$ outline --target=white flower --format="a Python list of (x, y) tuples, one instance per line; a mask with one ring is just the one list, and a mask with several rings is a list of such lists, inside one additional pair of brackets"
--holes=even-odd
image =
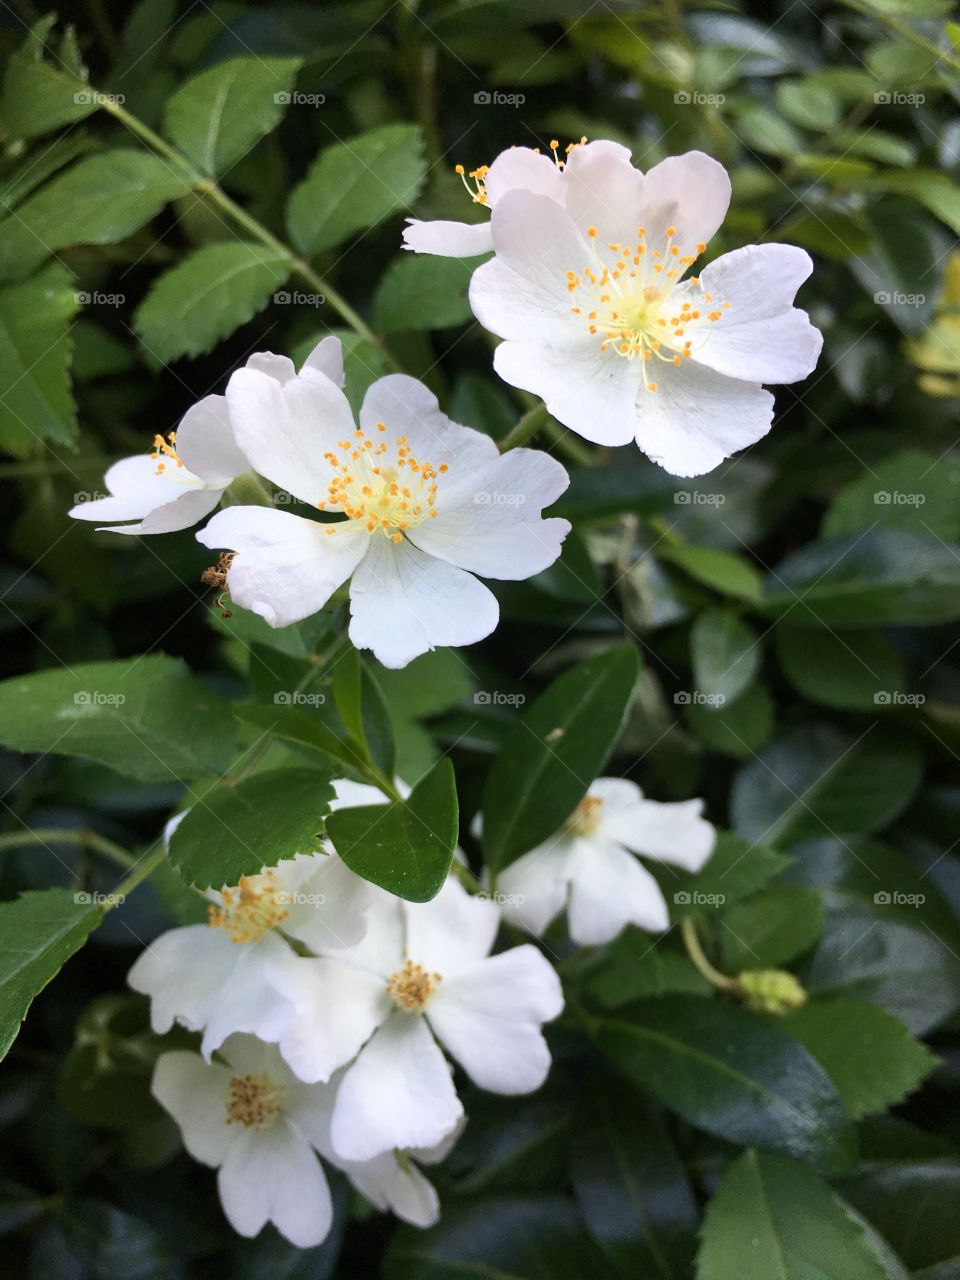
[[(87, 521), (132, 521), (136, 523), (99, 525), (99, 529), (125, 534), (158, 534), (186, 529), (213, 512), (231, 481), (250, 470), (250, 464), (234, 439), (225, 395), (209, 395), (188, 410), (175, 432), (154, 437), (153, 452), (122, 459), (109, 468), (104, 479), (110, 495), (78, 503), (68, 512), (71, 517)], [(342, 382), (343, 370), (340, 341), (332, 337), (323, 340), (309, 356), (303, 369), (316, 369)], [(246, 366), (280, 382), (296, 375), (290, 359), (270, 353), (256, 353), (249, 358)]]
[[(560, 159), (557, 140), (551, 143), (552, 158), (528, 147), (512, 147), (504, 151), (488, 166), (481, 166), (467, 174), (462, 165), (455, 166), (473, 203), (493, 210), (506, 193), (517, 190), (534, 192), (563, 205), (565, 196), (565, 180), (587, 159), (602, 155), (617, 155), (629, 161), (629, 149), (610, 141), (587, 142), (583, 138), (580, 143), (572, 144), (565, 149), (565, 159)], [(479, 223), (409, 220), (403, 234), (403, 247), (412, 251), (450, 257), (472, 257), (488, 252), (494, 247), (489, 220)]]
[[(367, 1164), (348, 1165), (331, 1159), (329, 1128), (334, 1086), (303, 1085), (290, 1071), (274, 1047), (249, 1036), (235, 1035), (225, 1042), (219, 1055), (225, 1061), (208, 1063), (195, 1053), (176, 1051), (161, 1055), (154, 1072), (151, 1091), (180, 1127), (187, 1151), (201, 1163), (218, 1169), (218, 1189), (223, 1209), (233, 1228), (244, 1237), (255, 1237), (269, 1220), (294, 1245), (304, 1248), (319, 1244), (327, 1236), (333, 1219), (329, 1187), (316, 1152), (340, 1166), (357, 1188), (380, 1209), (388, 1209), (417, 1226), (431, 1226), (438, 1218), (439, 1206), (435, 1190), (406, 1155), (390, 1152)], [(444, 1157), (446, 1152), (409, 1153), (426, 1162)]]
[[(155, 939), (134, 963), (127, 978), (131, 988), (151, 998), (151, 1024), (155, 1032), (164, 1033), (176, 1022), (203, 1034), (201, 1049), (207, 1058), (234, 1032), (249, 1032), (274, 1043), (284, 1032), (294, 1011), (267, 981), (267, 970), (280, 970), (297, 959), (285, 937), (294, 938), (313, 951), (354, 945), (363, 935), (373, 891), (370, 885), (350, 871), (335, 853), (296, 856), (220, 892), (209, 892), (208, 923), (175, 928)], [(331, 805), (357, 802), (350, 791)], [(167, 825), (167, 839), (183, 815)], [(382, 799), (374, 788), (363, 789)]]
[(570, 524), (560, 519), (541, 519), (540, 510), (554, 501), (569, 483), (564, 468), (543, 452), (518, 449), (501, 456), (490, 437), (453, 423), (441, 413), (433, 393), (413, 378), (393, 374), (374, 382), (365, 396), (357, 429), (347, 399), (333, 381), (316, 374), (280, 383), (249, 367), (234, 373), (226, 392), (237, 440), (258, 472), (310, 505), (347, 519), (327, 523), (272, 509), (234, 506), (218, 513), (196, 537), (206, 546), (234, 551), (226, 583), (233, 600), (279, 628), (316, 613), (352, 574), (350, 638), (356, 647), (371, 649), (387, 667), (401, 667), (433, 647), (469, 644), (490, 634), (498, 620), (498, 601), (473, 574), (517, 581), (539, 572), (555, 561)]
[(564, 176), (564, 204), (532, 191), (510, 190), (499, 199), (490, 221), (496, 257), (478, 267), (470, 284), (470, 302), (479, 321), (505, 340), (495, 352), (495, 369), (507, 382), (540, 395), (555, 418), (589, 440), (612, 446), (634, 441), (654, 461), (676, 476), (700, 475), (766, 434), (772, 421), (773, 397), (760, 384), (795, 382), (813, 371), (823, 340), (804, 313), (792, 306), (795, 293), (813, 268), (809, 256), (799, 248), (777, 244), (753, 245), (719, 257), (695, 277), (688, 274), (725, 217), (731, 187), (724, 167), (698, 151), (664, 160), (645, 175), (615, 153), (589, 156)]
[(528, 944), (490, 957), (500, 917), (493, 903), (471, 896), (452, 877), (432, 902), (417, 905), (379, 894), (365, 938), (353, 948), (270, 971), (270, 980), (297, 1010), (278, 1046), (283, 1057), (302, 1080), (323, 1080), (349, 1062), (338, 1089), (331, 1124), (332, 1147), (340, 1160), (367, 1160), (394, 1148), (431, 1147), (452, 1132), (464, 1113), (438, 1039), (479, 1087), (503, 1094), (522, 1094), (539, 1088), (549, 1071), (550, 1054), (539, 1027), (561, 1012), (563, 1001), (559, 978), (539, 950)]
[(696, 873), (715, 849), (716, 831), (701, 815), (704, 802), (659, 803), (645, 799), (637, 784), (625, 779), (597, 778), (563, 830), (510, 864), (497, 878), (498, 900), (506, 918), (539, 935), (568, 903), (568, 923), (571, 940), (587, 947), (611, 941), (628, 923), (650, 931), (663, 931), (669, 925), (668, 909), (658, 883), (633, 855), (640, 854)]

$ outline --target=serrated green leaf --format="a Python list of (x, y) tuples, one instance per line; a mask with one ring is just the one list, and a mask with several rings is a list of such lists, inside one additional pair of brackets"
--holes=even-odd
[(118, 149), (82, 158), (65, 171), (53, 178), (20, 205), (16, 222), (6, 222), (0, 244), (0, 279), (22, 279), (55, 251), (72, 245), (113, 243), (125, 239), (159, 212), (165, 204), (187, 192), (188, 182), (173, 169), (170, 163), (146, 152), (130, 149)]
[(236, 885), (243, 876), (254, 875), (286, 858), (319, 852), (324, 823), (334, 793), (328, 774), (312, 769), (292, 768), (266, 771), (235, 784), (224, 782), (202, 795), (176, 829), (170, 842), (169, 858), (186, 882), (202, 889)]
[(167, 100), (164, 116), (165, 131), (181, 151), (207, 176), (216, 177), (236, 162), (262, 137), (278, 124), (290, 99), (290, 91), (301, 63), (299, 59), (283, 58), (240, 57), (221, 62), (190, 79)]
[(67, 889), (54, 889), (25, 893), (15, 900), (0, 903), (0, 1059), (6, 1055), (34, 998), (56, 974), (68, 958), (82, 946), (87, 936), (103, 917), (103, 907), (78, 900), (78, 895)]
[(181, 263), (158, 278), (135, 314), (134, 330), (153, 358), (163, 363), (207, 352), (263, 308), (274, 291), (289, 277), (293, 262), (286, 254), (269, 250), (258, 244), (231, 241), (198, 248)]
[(505, 745), (495, 759), (486, 782), (483, 801), (483, 837), (487, 865), (496, 870), (531, 849), (558, 830), (583, 797), (615, 745), (630, 702), (639, 667), (636, 650), (626, 645), (577, 665), (551, 684), (516, 724)]
[(414, 331), (451, 327), (466, 322), (472, 314), (466, 291), (476, 262), (407, 253), (393, 262), (381, 280), (374, 301), (374, 313), (378, 329), (383, 332)]
[(937, 1066), (938, 1060), (922, 1043), (914, 1039), (904, 1024), (871, 1003), (845, 1002), (812, 1002), (788, 1015), (782, 1023), (786, 1030), (803, 1044), (824, 1067), (833, 1080), (849, 1113), (856, 1119), (868, 1114), (882, 1111), (902, 1101), (906, 1095), (916, 1089)]
[(391, 893), (414, 902), (425, 902), (436, 896), (447, 877), (457, 840), (459, 817), (455, 778), (450, 760), (444, 758), (416, 785), (406, 800), (389, 804), (337, 809), (327, 820), (327, 833), (344, 862), (357, 874)]
[(634, 1004), (617, 1018), (600, 1018), (592, 1023), (596, 1043), (623, 1075), (696, 1127), (736, 1143), (785, 1152), (832, 1167), (846, 1165), (853, 1150), (853, 1130), (834, 1085), (821, 1065), (774, 1021), (722, 1000), (677, 995)]
[(697, 1263), (697, 1280), (794, 1280), (886, 1280), (886, 1273), (869, 1245), (865, 1231), (835, 1194), (808, 1166), (787, 1158), (747, 1151), (728, 1168), (707, 1208)]
[(182, 661), (161, 653), (124, 661), (78, 664), (70, 669), (49, 670), (0, 682), (0, 743), (23, 752), (45, 752), (91, 758), (126, 775), (148, 781), (181, 781), (225, 770), (233, 754), (234, 733), (228, 703), (194, 677)]
[(22, 46), (9, 59), (0, 102), (0, 126), (14, 139), (29, 139), (82, 119), (100, 108), (97, 97), (87, 84), (56, 58), (48, 60), (44, 57), (46, 41), (56, 22), (56, 15), (49, 14), (36, 23)]
[(299, 251), (311, 254), (338, 244), (356, 232), (374, 225), (394, 212), (409, 207), (420, 191), (426, 172), (421, 132), (416, 125), (398, 124), (375, 129), (322, 151), (305, 178), (294, 190), (289, 201), (287, 219), (291, 238)]
[(0, 448), (17, 457), (27, 457), (41, 440), (64, 445), (74, 444), (77, 434), (77, 423), (69, 373), (72, 351), (69, 324), (79, 305), (69, 274), (61, 266), (52, 264), (32, 280), (0, 290)]

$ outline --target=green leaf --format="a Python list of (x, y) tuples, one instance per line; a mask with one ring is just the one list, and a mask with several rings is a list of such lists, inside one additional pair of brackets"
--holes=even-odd
[(921, 203), (933, 214), (948, 226), (956, 235), (960, 236), (960, 185), (945, 173), (929, 169), (916, 168), (906, 171), (883, 174), (882, 183), (885, 190), (892, 193), (909, 196)]
[(243, 157), (257, 141), (278, 124), (290, 99), (290, 91), (301, 63), (299, 59), (258, 57), (231, 58), (191, 78), (167, 100), (164, 116), (165, 131), (181, 151), (207, 176), (216, 177)]
[(761, 844), (753, 844), (730, 832), (718, 831), (715, 849), (700, 872), (693, 874), (652, 860), (646, 865), (658, 881), (670, 905), (673, 920), (696, 914), (708, 907), (728, 906), (752, 894), (775, 878), (792, 863), (789, 857)]
[(69, 957), (79, 949), (103, 916), (103, 908), (77, 900), (85, 896), (66, 889), (56, 888), (22, 894), (18, 899), (0, 903), (0, 1058), (5, 1056), (14, 1040), (34, 998), (54, 977)]
[(160, 211), (166, 203), (184, 194), (189, 184), (172, 169), (170, 163), (141, 150), (118, 149), (80, 159), (67, 170), (52, 179), (20, 205), (16, 221), (6, 223), (0, 245), (0, 279), (22, 279), (55, 251), (72, 245), (113, 243), (125, 239)]
[(865, 1231), (831, 1189), (808, 1166), (781, 1156), (768, 1156), (751, 1150), (744, 1153), (727, 1170), (706, 1210), (697, 1267), (697, 1280), (806, 1280), (886, 1280), (886, 1272), (871, 1249)]
[(70, 324), (79, 304), (69, 275), (61, 266), (53, 264), (30, 281), (0, 290), (0, 449), (23, 459), (33, 451), (37, 441), (45, 440), (62, 445), (73, 444), (77, 435), (77, 423), (69, 373), (72, 351)]
[(335, 664), (333, 679), (333, 693), (338, 712), (348, 733), (365, 758), (377, 768), (383, 776), (393, 779), (395, 756), (392, 726), (388, 707), (378, 683), (356, 650), (349, 648)]
[(920, 1085), (938, 1064), (938, 1060), (924, 1045), (913, 1038), (904, 1024), (871, 1003), (845, 1002), (812, 1002), (785, 1017), (781, 1025), (813, 1054), (831, 1076), (850, 1115), (857, 1119), (897, 1104)]
[(930, 533), (947, 541), (960, 540), (960, 460), (915, 449), (905, 449), (876, 464), (838, 493), (824, 519), (822, 530), (825, 537), (850, 534), (877, 526), (921, 535)]
[(776, 87), (776, 103), (783, 115), (792, 122), (805, 128), (823, 132), (831, 130), (840, 121), (840, 105), (836, 95), (827, 88), (806, 83), (801, 80), (779, 81)]
[(0, 122), (4, 131), (14, 139), (29, 139), (82, 119), (100, 107), (97, 97), (85, 82), (69, 72), (61, 60), (47, 61), (44, 57), (46, 40), (56, 21), (56, 16), (51, 13), (36, 23), (22, 46), (9, 57), (0, 106)]
[(416, 125), (398, 124), (375, 129), (322, 151), (305, 178), (293, 191), (288, 206), (288, 228), (295, 246), (302, 252), (310, 254), (337, 245), (358, 231), (371, 227), (396, 211), (410, 207), (421, 189), (426, 173), (422, 134)]
[(960, 1192), (960, 1163), (955, 1158), (869, 1162), (854, 1176), (843, 1181), (843, 1193), (880, 1231), (909, 1267), (915, 1280), (957, 1280), (957, 1260), (960, 1256), (960, 1218), (956, 1212)]
[(814, 945), (823, 927), (824, 911), (820, 896), (814, 890), (794, 887), (777, 887), (723, 911), (718, 937), (724, 970), (736, 973), (749, 969), (774, 968), (784, 964)]
[(374, 301), (374, 312), (377, 328), (383, 332), (435, 329), (459, 325), (470, 319), (472, 314), (467, 295), (467, 290), (476, 262), (407, 253), (393, 262), (380, 281)]
[(622, 646), (577, 665), (553, 682), (516, 724), (489, 771), (483, 797), (483, 837), (487, 865), (494, 870), (504, 866), (557, 831), (576, 808), (614, 748), (628, 709), (639, 668), (637, 653), (631, 646)]
[(706, 704), (708, 710), (715, 706), (721, 708), (737, 699), (751, 683), (760, 665), (762, 650), (755, 632), (733, 612), (720, 609), (707, 609), (698, 616), (691, 630), (691, 654), (695, 691), (713, 701)]
[(170, 842), (169, 858), (186, 882), (202, 889), (236, 885), (243, 876), (254, 875), (284, 859), (318, 853), (324, 824), (334, 792), (327, 775), (311, 768), (272, 769), (235, 784), (224, 781), (202, 795), (177, 827)]
[(872, 832), (888, 824), (907, 806), (921, 780), (922, 764), (915, 743), (886, 736), (881, 730), (871, 729), (854, 736), (827, 724), (800, 724), (784, 732), (765, 747), (757, 758), (743, 767), (735, 780), (732, 796), (733, 826), (745, 838), (786, 846), (801, 840), (837, 833)]
[(445, 757), (416, 785), (407, 800), (381, 805), (338, 809), (327, 819), (327, 833), (344, 862), (357, 874), (391, 893), (410, 901), (425, 902), (436, 896), (447, 877), (459, 832), (459, 815), (455, 778), (451, 762)]
[(786, 675), (802, 695), (811, 701), (831, 707), (870, 711), (890, 703), (894, 694), (904, 692), (905, 672), (900, 656), (883, 634), (875, 631), (849, 631), (839, 634), (829, 631), (812, 631), (783, 625), (776, 629), (777, 656)]
[(711, 750), (740, 759), (751, 758), (769, 736), (774, 726), (775, 708), (768, 687), (762, 679), (756, 679), (740, 696), (718, 708), (692, 701), (684, 707), (685, 720), (699, 740)]
[(614, 1009), (640, 999), (679, 992), (699, 996), (710, 996), (711, 986), (694, 967), (685, 951), (671, 948), (661, 941), (636, 928), (629, 927), (604, 949), (600, 965), (588, 972), (584, 985), (590, 996), (605, 1008)]
[(677, 995), (636, 1004), (615, 1020), (602, 1018), (592, 1024), (597, 1044), (627, 1078), (696, 1127), (735, 1143), (786, 1152), (830, 1167), (846, 1164), (852, 1151), (853, 1130), (834, 1085), (821, 1065), (774, 1021), (723, 1000)]
[(656, 557), (677, 566), (697, 581), (724, 595), (754, 603), (760, 599), (763, 581), (760, 574), (745, 560), (731, 552), (674, 541), (662, 541), (656, 548)]
[(182, 661), (161, 653), (123, 661), (79, 664), (70, 669), (49, 670), (0, 682), (0, 742), (14, 750), (86, 757), (108, 765), (123, 774), (146, 781), (181, 781), (224, 770), (233, 756), (234, 733), (228, 703), (194, 677)]
[(760, 605), (763, 611), (777, 617), (790, 615), (790, 625), (807, 628), (861, 629), (870, 625), (925, 624), (947, 621), (960, 616), (960, 550), (937, 539), (884, 528), (864, 533), (811, 542), (782, 562), (768, 578)]
[(234, 707), (238, 718), (276, 736), (283, 741), (312, 752), (318, 752), (352, 774), (363, 769), (365, 763), (363, 753), (337, 734), (328, 724), (297, 706), (276, 703), (246, 702)]
[(135, 314), (134, 329), (151, 356), (162, 363), (210, 351), (216, 344), (263, 309), (276, 289), (289, 277), (293, 261), (286, 255), (253, 243), (231, 241), (200, 247), (172, 269), (159, 276)]

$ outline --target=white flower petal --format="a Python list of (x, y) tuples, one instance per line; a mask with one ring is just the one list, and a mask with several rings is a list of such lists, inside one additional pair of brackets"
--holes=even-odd
[(631, 152), (629, 148), (621, 144), (608, 140), (597, 139), (593, 141), (574, 146), (566, 155), (565, 160), (564, 177), (565, 183), (576, 174), (581, 166), (601, 156), (612, 156), (629, 162), (631, 158)]
[(250, 470), (250, 464), (236, 443), (230, 421), (226, 397), (221, 395), (209, 395), (190, 408), (179, 423), (176, 436), (176, 450), (187, 468), (205, 481), (223, 489), (236, 477)]
[(473, 272), (469, 288), (469, 300), (476, 318), (490, 331), (508, 339), (548, 339), (562, 342), (575, 340), (578, 335), (587, 336), (587, 321), (570, 310), (575, 303), (568, 289), (566, 271), (580, 272), (594, 261), (591, 250), (566, 210), (545, 197), (521, 191), (510, 192), (495, 210), (491, 221), (496, 257)]
[(440, 891), (431, 901), (424, 903), (404, 903), (402, 908), (406, 919), (406, 955), (429, 972), (440, 972), (444, 979), (486, 957), (493, 945), (499, 925), (499, 913), (494, 903), (468, 893), (454, 876), (450, 876)]
[(754, 383), (733, 380), (687, 360), (677, 368), (669, 366), (658, 367), (657, 392), (641, 392), (636, 430), (636, 442), (647, 456), (670, 473), (679, 476), (697, 476), (713, 470), (727, 457), (763, 437), (770, 430), (774, 404), (773, 396)]
[(555, 970), (534, 946), (524, 945), (484, 960), (440, 983), (428, 1006), (427, 1016), (438, 1037), (477, 1085), (497, 1093), (518, 1094), (532, 1091), (542, 1084), (550, 1068), (550, 1053), (540, 1030), (540, 1024), (559, 1015), (563, 1006), (562, 988)]
[(97, 530), (132, 535), (148, 535), (174, 532), (190, 528), (216, 508), (224, 491), (220, 489), (192, 488), (181, 493), (165, 504), (154, 509), (135, 525), (110, 526), (105, 530), (100, 526)]
[(226, 1109), (231, 1071), (220, 1064), (209, 1064), (193, 1052), (173, 1051), (162, 1054), (156, 1063), (150, 1091), (179, 1126), (186, 1149), (194, 1159), (211, 1167), (218, 1167), (223, 1161), (236, 1136), (236, 1129), (228, 1126)]
[(245, 363), (245, 367), (267, 375), (280, 383), (285, 382), (296, 376), (296, 370), (292, 360), (287, 356), (275, 354), (271, 352), (259, 352), (251, 355)]
[(409, 218), (408, 224), (403, 230), (403, 247), (414, 252), (433, 254), (439, 256), (461, 258), (474, 257), (492, 250), (492, 238), (488, 221), (476, 224), (470, 224), (448, 220), (424, 221)]
[(635, 857), (616, 843), (598, 836), (580, 841), (577, 859), (571, 866), (571, 889), (568, 916), (570, 936), (580, 946), (595, 946), (610, 942), (629, 922), (649, 931), (662, 931), (669, 926), (669, 918), (665, 901), (657, 882)]
[(390, 1150), (432, 1145), (440, 1141), (457, 1123), (464, 1111), (454, 1089), (450, 1069), (422, 1016), (395, 1012), (373, 1036), (343, 1078), (336, 1098), (331, 1127), (333, 1149), (340, 1160), (367, 1160)]
[(316, 1246), (328, 1235), (333, 1215), (330, 1193), (322, 1167), (305, 1139), (289, 1121), (282, 1117), (263, 1130), (245, 1129), (229, 1153), (218, 1175), (218, 1187), (224, 1211), (232, 1227), (241, 1235), (248, 1238), (257, 1235), (267, 1221), (272, 1221), (284, 1237), (299, 1248)]
[(72, 518), (93, 522), (141, 519), (157, 508), (192, 490), (202, 489), (204, 481), (181, 469), (178, 478), (184, 484), (174, 484), (169, 470), (157, 474), (157, 462), (146, 453), (122, 459), (112, 465), (105, 474), (104, 482), (110, 496), (79, 503), (68, 512)]
[[(317, 854), (311, 860), (308, 874), (292, 889), (283, 928), (285, 933), (300, 940), (312, 951), (316, 952), (323, 948), (351, 947), (362, 938), (366, 928), (366, 913), (372, 899), (371, 885), (351, 871), (337, 854)], [(284, 881), (283, 889), (289, 889)]]
[(601, 832), (633, 851), (695, 872), (700, 870), (712, 853), (716, 842), (716, 829), (702, 817), (703, 801), (699, 799), (675, 803), (663, 803), (641, 799), (632, 808), (608, 812), (605, 805), (601, 818)]
[(267, 979), (282, 999), (293, 1005), (294, 1013), (279, 1041), (279, 1052), (298, 1078), (308, 1083), (329, 1080), (333, 1072), (351, 1060), (389, 1015), (393, 1007), (383, 979), (334, 959), (295, 958), (297, 962), (267, 969)]
[(563, 199), (563, 174), (550, 156), (527, 147), (510, 147), (499, 154), (489, 167), (484, 182), (490, 207), (494, 209), (507, 194), (516, 190), (522, 190), (538, 194), (558, 203)]
[(797, 290), (812, 272), (813, 263), (806, 251), (790, 245), (770, 244), (748, 246), (722, 256), (705, 268), (700, 277), (701, 292), (710, 294), (715, 303), (730, 302), (703, 345), (694, 349), (693, 360), (734, 378), (760, 382), (790, 383), (808, 376), (817, 364), (823, 341), (821, 333), (811, 324), (806, 313), (791, 306)]
[(497, 880), (498, 903), (505, 920), (518, 925), (539, 936), (562, 910), (567, 897), (569, 878), (568, 864), (574, 843), (570, 838), (561, 835), (531, 850), (512, 863), (501, 872)]
[(356, 648), (370, 649), (386, 668), (405, 667), (413, 658), (438, 646), (462, 646), (483, 639), (495, 629), (499, 616), (498, 602), (489, 590), (468, 573), (429, 556), (406, 541), (397, 544), (380, 535), (370, 538), (370, 548), (353, 576), (350, 592), (351, 610), (349, 637)]
[(434, 1187), (416, 1166), (409, 1162), (406, 1167), (401, 1165), (395, 1152), (391, 1151), (365, 1162), (341, 1162), (341, 1166), (355, 1188), (380, 1210), (389, 1210), (402, 1220), (422, 1228), (434, 1225), (439, 1219), (439, 1198)]
[[(647, 244), (656, 247), (665, 240), (668, 226), (676, 227), (674, 243), (680, 246), (682, 253), (695, 253), (697, 243), (708, 243), (724, 219), (730, 202), (731, 186), (726, 170), (715, 160), (700, 151), (692, 151), (678, 156), (669, 157), (650, 169), (645, 176), (642, 207), (637, 210), (637, 222), (645, 227)], [(628, 225), (623, 234), (630, 234), (637, 229)]]
[(601, 352), (596, 336), (585, 335), (583, 339), (569, 346), (546, 346), (536, 342), (510, 341), (502, 343), (494, 353), (494, 369), (507, 383), (540, 395), (552, 416), (588, 440), (609, 446), (627, 444), (636, 433), (637, 405), (643, 374), (639, 361), (625, 359), (610, 351)]
[(474, 473), (471, 492), (460, 487), (452, 497), (443, 489), (437, 516), (409, 531), (409, 540), (429, 554), (482, 576), (519, 581), (543, 570), (558, 558), (563, 540), (571, 527), (564, 519), (541, 519), (540, 510), (554, 501), (569, 485), (569, 476), (560, 463), (541, 451), (515, 448)]
[(228, 383), (226, 394), (236, 442), (257, 472), (311, 506), (327, 499), (327, 488), (335, 472), (324, 454), (336, 448), (338, 440), (352, 438), (355, 428), (349, 405), (340, 388), (317, 371), (309, 377), (298, 377), (282, 382), (253, 368), (237, 369)]
[(407, 375), (392, 374), (377, 380), (367, 391), (359, 414), (360, 426), (371, 436), (381, 421), (388, 427), (387, 439), (395, 443), (399, 436), (405, 436), (417, 460), (430, 463), (436, 468), (446, 461), (452, 470), (441, 479), (444, 502), (454, 495), (459, 482), (468, 483), (469, 476), (479, 468), (496, 460), (499, 456), (495, 442), (483, 433), (453, 423), (441, 412), (436, 397), (423, 383)]
[(405, 923), (402, 900), (371, 885), (372, 898), (367, 917), (367, 928), (362, 938), (351, 946), (343, 948), (324, 948), (324, 953), (331, 958), (375, 975), (385, 983), (393, 972), (402, 967), (405, 944)]
[(280, 996), (267, 980), (267, 974), (294, 963), (298, 959), (285, 941), (269, 931), (256, 944), (230, 943), (241, 953), (229, 978), (221, 987), (207, 1013), (200, 1050), (207, 1059), (232, 1034), (242, 1031), (268, 1042), (278, 1042), (293, 1016), (292, 1006)]
[(266, 507), (238, 505), (219, 512), (196, 537), (205, 547), (230, 549), (237, 553), (229, 568), (227, 583), (233, 601), (261, 616), (273, 627), (283, 627), (320, 611), (337, 588), (345, 582), (367, 552), (371, 540), (365, 531), (351, 523), (325, 524)]
[(127, 980), (133, 990), (151, 998), (151, 1026), (159, 1034), (165, 1034), (177, 1020), (192, 1030), (203, 1029), (222, 989), (230, 980), (243, 952), (241, 945), (232, 943), (226, 934), (205, 924), (199, 924), (170, 930), (156, 938), (141, 954), (128, 973)]
[(321, 340), (313, 349), (306, 358), (301, 369), (301, 374), (319, 373), (327, 378), (337, 386), (342, 388), (345, 379), (342, 344), (338, 337), (331, 335)]
[[(222, 1058), (233, 1075), (264, 1074), (276, 1084), (285, 1089), (289, 1086), (300, 1088), (300, 1082), (283, 1060), (276, 1044), (266, 1042), (251, 1034), (237, 1033), (228, 1037), (218, 1049), (218, 1057)], [(286, 1112), (286, 1101), (283, 1108)]]
[[(637, 229), (643, 220), (641, 216), (646, 179), (626, 158), (607, 153), (582, 158), (568, 175), (564, 184), (566, 209), (581, 232), (592, 226), (597, 228), (597, 243), (604, 249), (611, 243), (634, 243)], [(584, 263), (570, 263), (573, 269), (579, 271)]]

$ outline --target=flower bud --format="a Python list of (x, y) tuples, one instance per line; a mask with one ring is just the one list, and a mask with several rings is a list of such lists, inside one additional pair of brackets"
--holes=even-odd
[(807, 993), (793, 974), (780, 970), (756, 970), (742, 973), (737, 979), (737, 990), (747, 1007), (757, 1012), (781, 1016), (803, 1005), (807, 998)]

